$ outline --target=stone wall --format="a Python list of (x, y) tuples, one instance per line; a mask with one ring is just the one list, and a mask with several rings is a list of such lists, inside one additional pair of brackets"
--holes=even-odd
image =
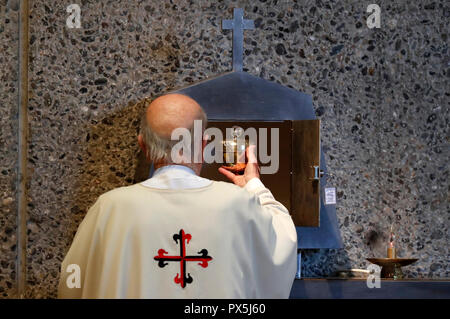
[[(231, 31), (221, 31), (221, 19), (231, 19), (234, 6), (244, 8), (245, 19), (254, 19), (256, 28), (244, 33), (244, 71), (312, 95), (317, 116), (322, 119), (322, 144), (331, 176), (328, 183), (336, 187), (338, 195), (337, 213), (344, 245), (343, 250), (313, 250), (304, 252), (303, 275), (308, 277), (327, 276), (339, 268), (367, 268), (366, 257), (384, 257), (389, 227), (392, 222), (397, 230), (399, 256), (421, 258), (416, 264), (404, 269), (408, 277), (441, 278), (449, 276), (448, 134), (449, 86), (448, 20), (450, 7), (445, 1), (318, 1), (105, 1), (80, 0), (82, 29), (66, 28), (66, 7), (74, 1), (30, 0), (29, 129), (29, 194), (26, 297), (55, 297), (60, 264), (86, 211), (99, 195), (113, 188), (134, 183), (138, 152), (136, 136), (140, 115), (146, 105), (141, 100), (218, 75), (231, 70)], [(2, 68), (1, 104), (2, 137), (1, 192), (1, 251), (0, 295), (14, 295), (15, 223), (15, 164), (17, 160), (14, 114), (17, 96), (17, 33), (17, 11), (9, 8), (14, 1), (1, 1), (0, 39)], [(368, 3), (378, 3), (382, 10), (380, 29), (369, 29), (366, 24)]]
[(0, 108), (0, 218), (0, 298), (8, 298), (16, 295), (16, 266), (17, 250), (16, 243), (17, 239), (16, 224), (17, 200), (16, 193), (18, 150), (17, 118), (18, 92), (18, 24), (18, 3), (8, 3), (0, 0), (0, 99), (1, 103)]

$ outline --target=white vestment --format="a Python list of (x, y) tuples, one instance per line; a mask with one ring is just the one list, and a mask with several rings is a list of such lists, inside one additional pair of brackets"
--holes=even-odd
[[(90, 209), (79, 227), (72, 244), (61, 266), (61, 275), (58, 290), (58, 298), (288, 298), (296, 271), (297, 234), (288, 211), (257, 178), (251, 179), (243, 189), (231, 183), (213, 181), (196, 176), (189, 168), (177, 165), (157, 169), (153, 177), (144, 182), (112, 190), (100, 196)], [(79, 273), (74, 268), (73, 264), (78, 265)]]

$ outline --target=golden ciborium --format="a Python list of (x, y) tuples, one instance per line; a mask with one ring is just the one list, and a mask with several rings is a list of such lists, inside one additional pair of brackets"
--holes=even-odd
[(246, 149), (249, 144), (248, 140), (244, 136), (244, 131), (241, 127), (237, 126), (233, 126), (231, 129), (231, 136), (226, 139), (222, 141), (223, 151), (223, 163), (222, 167), (236, 174), (243, 174), (245, 170), (246, 166)]

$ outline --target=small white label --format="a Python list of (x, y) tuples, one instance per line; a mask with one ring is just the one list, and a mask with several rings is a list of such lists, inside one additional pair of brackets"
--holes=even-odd
[(337, 204), (336, 203), (336, 190), (333, 186), (332, 188), (325, 188), (325, 205)]

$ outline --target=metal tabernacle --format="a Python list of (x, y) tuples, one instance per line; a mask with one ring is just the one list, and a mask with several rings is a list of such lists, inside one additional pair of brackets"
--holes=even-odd
[[(282, 127), (282, 123), (290, 122), (293, 130), (301, 131), (300, 123), (296, 129), (296, 123), (306, 120), (317, 120), (311, 96), (287, 87), (254, 76), (242, 71), (242, 35), (243, 29), (252, 28), (252, 22), (243, 19), (243, 12), (239, 9), (234, 9), (234, 21), (226, 20), (222, 23), (224, 28), (233, 28), (233, 71), (172, 92), (188, 95), (197, 101), (204, 109), (207, 114), (210, 125), (229, 122), (231, 126), (236, 122), (261, 125), (266, 123), (268, 127), (277, 126)], [(311, 179), (310, 183), (318, 183), (318, 191), (323, 195), (323, 190), (326, 185), (326, 175), (327, 171), (323, 152), (319, 144), (316, 164), (323, 173), (318, 179), (314, 180), (314, 173), (318, 172), (311, 166), (307, 176), (296, 174), (295, 170), (301, 155), (302, 141), (295, 137), (280, 139), (280, 162), (283, 163), (281, 150), (293, 149), (287, 154), (283, 154), (290, 163), (280, 168), (281, 174), (279, 180), (265, 185), (270, 189), (286, 184), (285, 193), (289, 193), (289, 198), (283, 195), (279, 198), (292, 205), (299, 205), (298, 200), (303, 200), (298, 191), (298, 178)], [(342, 248), (342, 243), (336, 216), (335, 205), (325, 205), (321, 195), (317, 203), (318, 214), (316, 227), (297, 227), (298, 241), (298, 248)], [(214, 179), (219, 178), (211, 168), (205, 167), (202, 175)], [(306, 136), (310, 135), (306, 127), (302, 133)], [(271, 179), (266, 176), (262, 176), (263, 182)]]

